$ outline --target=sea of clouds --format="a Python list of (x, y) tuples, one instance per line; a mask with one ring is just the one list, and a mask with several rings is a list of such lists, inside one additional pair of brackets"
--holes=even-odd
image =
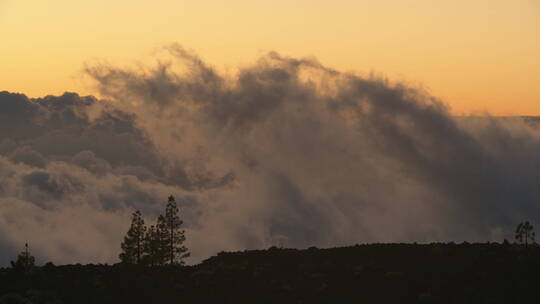
[(222, 250), (265, 248), (274, 245), (289, 247), (328, 247), (370, 242), (495, 241), (512, 238), (514, 227), (522, 220), (540, 221), (540, 134), (531, 122), (520, 118), (496, 118), (488, 115), (464, 117), (451, 116), (448, 106), (421, 89), (375, 76), (361, 76), (328, 68), (313, 59), (288, 58), (272, 52), (232, 75), (222, 73), (178, 45), (167, 47), (169, 58), (151, 67), (124, 68), (106, 64), (88, 65), (85, 71), (92, 78), (101, 99), (69, 93), (32, 99), (18, 93), (0, 92), (0, 265), (7, 265), (28, 241), (38, 262), (71, 263), (113, 263), (118, 261), (119, 245), (129, 226), (130, 216), (134, 209), (141, 210), (150, 224), (163, 209), (168, 195), (174, 194), (180, 206), (191, 257), (188, 262), (196, 263)]

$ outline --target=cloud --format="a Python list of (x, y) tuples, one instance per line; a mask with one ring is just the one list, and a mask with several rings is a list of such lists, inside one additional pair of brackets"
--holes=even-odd
[(533, 118), (453, 117), (444, 103), (422, 90), (374, 76), (365, 77), (325, 67), (315, 60), (290, 58), (271, 52), (233, 75), (221, 74), (194, 54), (176, 45), (167, 48), (169, 57), (154, 67), (133, 69), (104, 65), (90, 66), (86, 68), (103, 100), (71, 93), (37, 99), (6, 92), (0, 93), (1, 130), (0, 137), (0, 210), (0, 246), (8, 248), (2, 261), (15, 254), (14, 250), (28, 239), (39, 257), (57, 262), (114, 262), (133, 209), (141, 209), (151, 223), (162, 210), (165, 197), (175, 194), (181, 206), (193, 263), (219, 251), (267, 247), (279, 243), (289, 247), (334, 246), (362, 242), (501, 241), (501, 237), (511, 238), (514, 226), (525, 218), (537, 223), (540, 171), (540, 137)]
[(44, 157), (39, 153), (26, 146), (21, 147), (17, 148), (10, 154), (10, 159), (15, 162), (25, 163), (25, 164), (36, 167), (41, 168), (45, 167), (46, 161)]

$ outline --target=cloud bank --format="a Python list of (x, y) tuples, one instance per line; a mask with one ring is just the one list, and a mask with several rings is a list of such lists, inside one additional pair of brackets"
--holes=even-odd
[(444, 103), (419, 89), (373, 76), (365, 77), (328, 68), (313, 59), (288, 58), (272, 52), (233, 75), (222, 74), (196, 56), (177, 45), (167, 48), (170, 57), (153, 67), (133, 69), (102, 64), (85, 67), (103, 99), (80, 96), (74, 93), (31, 99), (21, 94), (0, 91), (0, 264), (6, 264), (28, 240), (38, 260), (59, 263), (116, 262), (121, 240), (128, 227), (131, 211), (139, 208), (151, 223), (162, 210), (167, 196), (174, 193), (180, 203), (193, 264), (219, 251), (266, 247), (279, 244), (289, 247), (335, 246), (367, 242), (494, 241), (511, 238), (515, 224), (525, 219), (538, 222), (540, 190), (540, 135), (529, 118), (453, 117)]

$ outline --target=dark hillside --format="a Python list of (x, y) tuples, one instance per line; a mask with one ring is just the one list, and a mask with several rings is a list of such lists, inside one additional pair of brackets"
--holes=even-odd
[(221, 253), (195, 266), (171, 268), (130, 267), (123, 265), (85, 265), (47, 266), (38, 268), (29, 274), (18, 273), (10, 269), (4, 269), (0, 272), (2, 303), (24, 303), (29, 300), (33, 303), (215, 303), (348, 303), (362, 300), (366, 303), (540, 303), (540, 297), (536, 290), (540, 285), (540, 248), (495, 244), (431, 244), (427, 245), (405, 244), (375, 244), (340, 248), (320, 249), (313, 248), (305, 250), (271, 248), (267, 250)]

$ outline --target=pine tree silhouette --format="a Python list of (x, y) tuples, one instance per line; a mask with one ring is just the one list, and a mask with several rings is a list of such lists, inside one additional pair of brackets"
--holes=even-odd
[(16, 261), (11, 261), (10, 263), (13, 268), (19, 270), (26, 272), (26, 273), (30, 271), (35, 265), (35, 258), (30, 254), (29, 250), (28, 243), (25, 243), (25, 250), (20, 253), (19, 254)]
[(183, 222), (179, 217), (179, 209), (176, 203), (175, 199), (172, 195), (168, 197), (168, 202), (166, 206), (165, 215), (158, 218), (158, 230), (163, 231), (163, 245), (165, 245), (166, 258), (169, 265), (183, 265), (184, 263), (183, 259), (190, 256), (187, 248), (182, 244), (186, 240), (185, 231), (180, 228)]
[(164, 244), (163, 230), (159, 226), (151, 225), (146, 232), (144, 242), (144, 261), (146, 265), (153, 266), (157, 266), (165, 264), (165, 252), (166, 244)]
[(516, 229), (515, 236), (516, 240), (520, 243), (522, 244), (524, 243), (526, 247), (527, 247), (529, 243), (534, 243), (535, 241), (535, 234), (533, 225), (528, 222), (530, 221), (526, 221), (522, 223), (519, 223)]
[(144, 220), (140, 211), (136, 210), (132, 215), (132, 220), (131, 225), (121, 245), (122, 251), (119, 256), (120, 260), (124, 263), (133, 264), (141, 264), (142, 260), (144, 240), (147, 227), (144, 224)]

